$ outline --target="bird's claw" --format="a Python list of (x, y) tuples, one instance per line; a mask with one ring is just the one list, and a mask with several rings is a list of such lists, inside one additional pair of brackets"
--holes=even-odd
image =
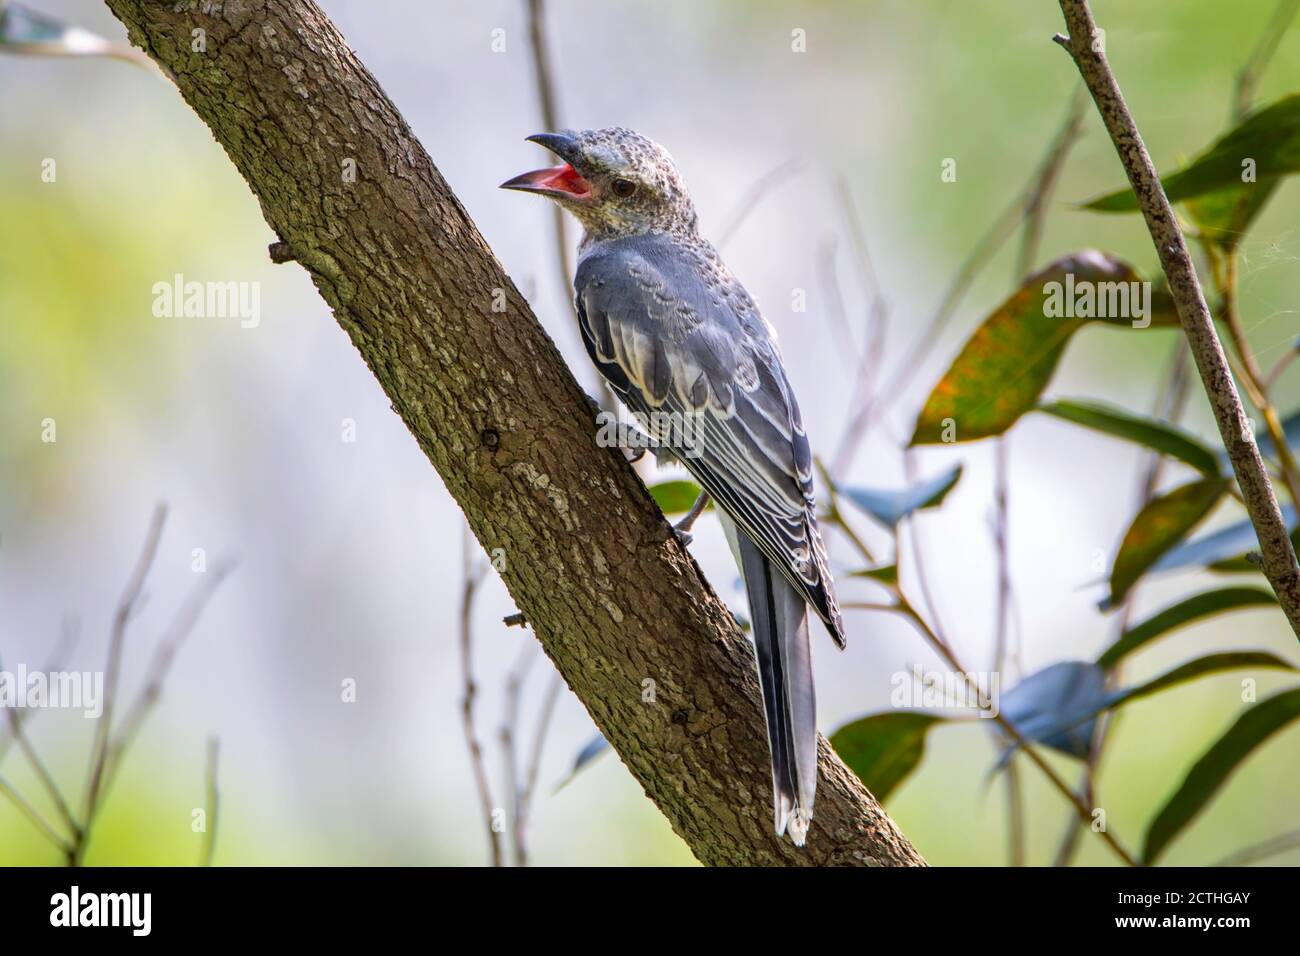
[(709, 504), (709, 497), (707, 492), (702, 492), (685, 516), (678, 522), (673, 525), (673, 529), (684, 546), (688, 546), (693, 540), (690, 530)]

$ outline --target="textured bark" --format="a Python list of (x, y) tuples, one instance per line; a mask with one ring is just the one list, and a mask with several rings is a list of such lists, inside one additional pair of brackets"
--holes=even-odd
[[(773, 836), (767, 747), (751, 649), (618, 450), (597, 447), (592, 409), (562, 359), (401, 116), (324, 15), (310, 1), (188, 3), (106, 0), (138, 46), (165, 67), (194, 111), (207, 123), (259, 200), (267, 221), (304, 267), (464, 513), (483, 547), (505, 549), (504, 581), (552, 660), (635, 777), (700, 860), (712, 864), (822, 865), (920, 865), (924, 861), (823, 739), (820, 745), (821, 787), (807, 847), (801, 851)], [(206, 53), (190, 49), (194, 29), (206, 30)], [(356, 162), (356, 182), (345, 182), (340, 170), (348, 158)], [(505, 296), (505, 312), (493, 312), (494, 295)]]
[(1300, 568), (1271, 484), (1200, 285), (1184, 237), (1158, 175), (1105, 56), (1104, 45), (1086, 0), (1059, 0), (1070, 36), (1057, 35), (1054, 39), (1069, 52), (1093, 98), (1136, 195), (1166, 278), (1249, 516), (1261, 544), (1262, 567), (1294, 632), (1300, 638)]

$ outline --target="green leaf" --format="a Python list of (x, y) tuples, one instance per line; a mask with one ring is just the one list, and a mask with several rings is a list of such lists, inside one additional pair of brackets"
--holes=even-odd
[(1291, 663), (1268, 652), (1252, 651), (1248, 652), (1223, 652), (1206, 655), (1178, 666), (1146, 683), (1112, 693), (1108, 707), (1117, 707), (1130, 701), (1149, 696), (1177, 685), (1210, 674), (1228, 670), (1265, 668), (1272, 669), (1296, 670)]
[(1179, 460), (1210, 477), (1222, 475), (1216, 453), (1181, 429), (1144, 415), (1136, 415), (1120, 407), (1100, 402), (1079, 401), (1079, 399), (1062, 399), (1056, 402), (1044, 402), (1037, 410), (1084, 427), (1130, 441)]
[(927, 731), (935, 724), (944, 720), (941, 716), (916, 712), (887, 712), (865, 716), (842, 727), (831, 735), (830, 742), (839, 755), (879, 801), (883, 802), (918, 766), (924, 754)]
[(1180, 460), (1210, 477), (1218, 477), (1221, 473), (1216, 453), (1185, 431), (1150, 417), (1131, 413), (1119, 407), (1103, 403), (1077, 400), (1059, 400), (1038, 405), (1038, 411), (1117, 437), (1127, 439)]
[(1109, 604), (1113, 606), (1119, 603), (1144, 572), (1159, 560), (1161, 556), (1185, 537), (1212, 509), (1229, 486), (1229, 479), (1216, 478), (1203, 480), (1185, 485), (1152, 500), (1136, 516), (1124, 536), (1111, 571)]
[[(1253, 114), (1218, 140), (1184, 169), (1162, 178), (1165, 191), (1171, 202), (1180, 202), (1225, 189), (1272, 189), (1272, 180), (1300, 170), (1300, 94), (1292, 94)], [(1124, 188), (1084, 203), (1084, 208), (1108, 212), (1131, 212), (1139, 208), (1136, 196), (1130, 188)], [(1243, 183), (1243, 160), (1254, 160), (1257, 183)], [(1228, 216), (1220, 221), (1232, 224), (1232, 217)], [(1263, 204), (1257, 198), (1254, 203), (1256, 210)]]
[(1139, 311), (1146, 309), (1152, 325), (1176, 323), (1177, 319), (1159, 308), (1154, 293), (1149, 303), (1133, 295), (1147, 287), (1127, 285), (1142, 282), (1132, 267), (1109, 254), (1088, 250), (1059, 259), (1028, 280), (978, 327), (928, 398), (917, 421), (911, 445), (973, 440), (1003, 433), (1024, 413), (1031, 410), (1049, 381), (1072, 334), (1092, 320), (1130, 328)]
[(899, 490), (883, 490), (857, 486), (840, 486), (839, 494), (865, 513), (887, 526), (894, 527), (902, 520), (918, 510), (938, 506), (961, 477), (962, 465), (957, 465), (935, 477)]
[[(1192, 540), (1169, 551), (1151, 568), (1151, 572), (1161, 572), (1189, 567), (1210, 567), (1222, 570), (1236, 569), (1242, 555), (1259, 549), (1258, 538), (1250, 520), (1244, 520), (1211, 533)], [(1296, 510), (1293, 505), (1285, 505), (1282, 509), (1283, 518), (1295, 541), (1297, 527)]]
[(1160, 611), (1141, 623), (1127, 629), (1098, 659), (1097, 663), (1104, 668), (1110, 669), (1125, 657), (1160, 636), (1192, 622), (1218, 613), (1246, 607), (1275, 606), (1277, 602), (1272, 592), (1261, 588), (1245, 587), (1228, 587), (1195, 595)]
[(864, 577), (880, 581), (889, 584), (896, 584), (898, 580), (898, 571), (896, 563), (870, 568), (866, 568), (850, 572), (850, 577)]
[[(678, 514), (688, 512), (698, 498), (701, 490), (697, 484), (688, 480), (668, 480), (649, 487), (649, 491), (665, 515)], [(706, 510), (713, 508), (711, 500)]]
[(1280, 183), (1281, 178), (1272, 178), (1254, 183), (1239, 184), (1187, 200), (1185, 206), (1189, 215), (1203, 236), (1217, 243), (1228, 251), (1233, 250), (1244, 236), (1249, 225), (1267, 203)]
[(1143, 862), (1152, 865), (1165, 849), (1211, 800), (1237, 767), (1257, 747), (1300, 715), (1300, 687), (1273, 696), (1246, 710), (1226, 733), (1210, 747), (1191, 769), (1178, 789), (1155, 817), (1147, 830), (1143, 851)]

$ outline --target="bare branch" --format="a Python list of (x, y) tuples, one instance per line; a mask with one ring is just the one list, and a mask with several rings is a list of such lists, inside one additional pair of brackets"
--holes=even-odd
[[(79, 639), (79, 623), (75, 617), (68, 616), (64, 622), (58, 639), (43, 668), (46, 674), (62, 670), (64, 662), (69, 658)], [(30, 718), (41, 711), (37, 708), (27, 706), (10, 709), (17, 721), (19, 727), (23, 727)], [(0, 738), (0, 763), (2, 763), (15, 737), (15, 730), (11, 728), (0, 728), (4, 733)]]
[(481, 811), (487, 834), (492, 865), (498, 867), (505, 865), (501, 835), (495, 826), (494, 815), (495, 804), (486, 770), (482, 746), (478, 737), (474, 709), (477, 687), (473, 674), (472, 658), (473, 640), (473, 609), (476, 595), (486, 573), (487, 565), (482, 562), (474, 562), (467, 529), (464, 534), (462, 549), (463, 583), (460, 607), (460, 643), (463, 693), (461, 704), (462, 727), (470, 758)]
[(530, 641), (520, 646), (515, 665), (508, 672), (505, 683), (503, 715), (499, 730), (499, 739), (502, 750), (507, 796), (507, 802), (516, 865), (527, 866), (527, 854), (526, 847), (520, 837), (520, 812), (522, 783), (520, 777), (518, 751), (518, 733), (522, 692), (536, 655), (536, 648)]
[(39, 832), (48, 839), (67, 856), (72, 855), (72, 845), (59, 834), (4, 777), (0, 776), (0, 793), (10, 800), (21, 813), (29, 819)]
[(1069, 52), (1090, 91), (1135, 192), (1155, 246), (1224, 445), (1228, 453), (1249, 517), (1260, 540), (1264, 571), (1294, 632), (1300, 638), (1300, 568), (1284, 521), (1189, 254), (1188, 247), (1155, 168), (1111, 70), (1087, 0), (1059, 0), (1071, 36), (1053, 38)]
[(1294, 830), (1235, 852), (1212, 864), (1212, 868), (1245, 866), (1300, 847), (1300, 830)]
[(115, 777), (126, 754), (150, 713), (161, 698), (166, 678), (177, 655), (192, 633), (202, 613), (211, 598), (233, 569), (233, 564), (223, 564), (206, 573), (179, 611), (156, 648), (144, 686), (123, 719), (119, 730), (109, 745), (104, 778), (105, 793)]
[(1241, 121), (1250, 111), (1258, 82), (1276, 52), (1282, 37), (1300, 9), (1300, 0), (1279, 0), (1272, 17), (1262, 33), (1252, 54), (1235, 77), (1232, 115), (1235, 121)]
[(167, 515), (166, 505), (160, 503), (155, 508), (140, 556), (123, 593), (113, 619), (105, 676), (103, 709), (98, 721), (93, 742), (82, 816), (83, 824), (82, 838), (77, 841), (79, 849), (84, 843), (84, 833), (89, 829), (97, 808), (108, 751), (113, 712), (115, 705), (127, 626), (137, 607), (145, 580), (153, 563)]
[(204, 820), (205, 826), (205, 833), (200, 861), (200, 866), (211, 867), (214, 857), (219, 816), (220, 800), (218, 781), (219, 740), (215, 735), (208, 740), (205, 774), (206, 786), (206, 800)]
[(732, 213), (719, 232), (717, 248), (722, 249), (738, 232), (741, 227), (764, 197), (782, 182), (802, 169), (802, 163), (797, 160), (786, 160), (754, 182), (736, 204)]
[(517, 856), (521, 865), (527, 865), (529, 857), (527, 847), (527, 828), (531, 812), (533, 798), (536, 792), (542, 754), (554, 711), (564, 685), (558, 673), (552, 675), (539, 712), (525, 778), (519, 793), (519, 800), (516, 813), (515, 835)]

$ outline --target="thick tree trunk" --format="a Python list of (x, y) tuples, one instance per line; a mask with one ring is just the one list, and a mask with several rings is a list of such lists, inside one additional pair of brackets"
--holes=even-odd
[[(701, 861), (711, 864), (923, 864), (923, 860), (823, 739), (816, 819), (803, 851), (773, 837), (767, 746), (751, 649), (618, 450), (597, 447), (592, 409), (560, 356), (399, 113), (314, 3), (273, 0), (217, 4), (106, 0), (138, 45), (167, 70), (194, 111), (207, 123), (261, 203), (264, 216), (314, 282), (488, 550), (505, 549), (505, 584), (559, 670), (633, 774)], [(193, 31), (203, 29), (205, 53), (192, 49)]]

